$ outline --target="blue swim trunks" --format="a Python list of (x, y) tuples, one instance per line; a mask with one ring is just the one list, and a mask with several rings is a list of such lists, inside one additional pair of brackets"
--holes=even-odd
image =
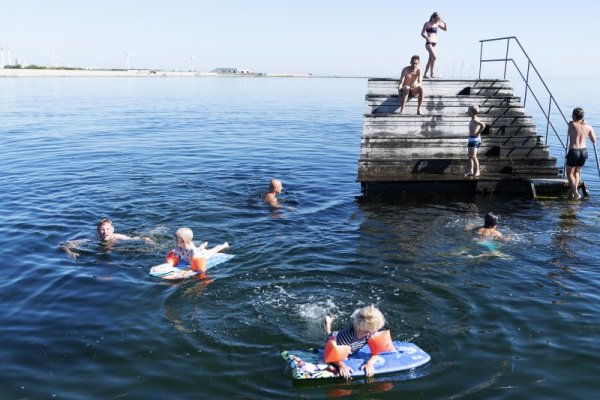
[(468, 147), (472, 147), (479, 148), (481, 145), (481, 140), (480, 136), (469, 136), (468, 139)]

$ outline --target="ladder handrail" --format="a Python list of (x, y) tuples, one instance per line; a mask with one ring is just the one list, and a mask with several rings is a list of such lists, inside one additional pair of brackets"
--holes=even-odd
[[(545, 143), (548, 144), (548, 134), (550, 126), (563, 148), (566, 157), (568, 146), (568, 134), (566, 140), (565, 144), (550, 119), (553, 104), (558, 111), (568, 127), (568, 121), (558, 103), (537, 69), (519, 41), (516, 36), (509, 36), (497, 38), (480, 40), (480, 61), (479, 74), (478, 78), (481, 79), (482, 64), (488, 62), (504, 62), (504, 79), (506, 79), (507, 66), (510, 61), (516, 69), (525, 83), (524, 106), (526, 105), (528, 91), (531, 93), (543, 114), (546, 119), (546, 134)], [(550, 97), (547, 114), (529, 83), (529, 74), (531, 66)], [(506, 58), (483, 59), (483, 48), (485, 43), (499, 41), (506, 41)], [(510, 44), (511, 40), (515, 41), (527, 59), (527, 73), (525, 77), (513, 58), (509, 58)], [(565, 173), (565, 167), (563, 166), (562, 174), (564, 179)]]

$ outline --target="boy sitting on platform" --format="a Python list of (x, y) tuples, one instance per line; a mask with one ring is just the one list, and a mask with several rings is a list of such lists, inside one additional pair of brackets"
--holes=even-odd
[(404, 68), (401, 73), (398, 89), (400, 108), (400, 114), (404, 114), (404, 110), (406, 103), (409, 99), (409, 97), (418, 96), (417, 115), (422, 115), (421, 110), (424, 94), (423, 87), (421, 81), (421, 72), (418, 66), (421, 58), (417, 55), (411, 57), (410, 65)]

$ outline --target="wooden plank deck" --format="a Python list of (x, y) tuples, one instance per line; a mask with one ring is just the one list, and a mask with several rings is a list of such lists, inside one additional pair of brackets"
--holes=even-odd
[[(459, 191), (474, 192), (484, 190), (509, 193), (535, 195), (537, 184), (542, 192), (554, 191), (561, 192), (568, 190), (565, 179), (561, 177), (562, 170), (557, 165), (557, 160), (551, 156), (542, 136), (538, 135), (531, 116), (527, 115), (519, 97), (515, 96), (508, 80), (424, 80), (425, 97), (422, 108), (424, 115), (416, 115), (417, 99), (410, 99), (405, 108), (405, 115), (399, 115), (398, 79), (369, 79), (368, 90), (365, 99), (365, 110), (357, 180), (361, 183), (364, 194), (416, 191)], [(468, 126), (470, 119), (466, 112), (469, 105), (479, 105), (481, 111), (479, 117), (487, 126), (482, 135), (482, 145), (478, 152), (482, 177), (476, 179), (464, 176), (468, 164), (467, 148)]]

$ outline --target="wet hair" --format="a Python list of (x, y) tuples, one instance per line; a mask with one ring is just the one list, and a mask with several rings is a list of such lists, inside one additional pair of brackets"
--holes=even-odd
[(192, 241), (193, 237), (193, 232), (190, 228), (184, 227), (180, 228), (176, 231), (176, 237), (182, 238), (184, 241), (188, 242)]
[(412, 56), (410, 61), (412, 62), (416, 60), (420, 61), (420, 59), (419, 55), (414, 55)]
[(98, 231), (103, 225), (108, 224), (113, 225), (113, 223), (111, 219), (107, 218), (103, 218), (98, 222), (97, 227)]
[(365, 331), (370, 332), (376, 331), (382, 328), (385, 324), (385, 319), (383, 315), (379, 309), (373, 305), (371, 305), (355, 310), (352, 315), (353, 322), (353, 326), (357, 329)]
[(270, 182), (269, 186), (269, 190), (275, 190), (276, 186), (282, 187), (282, 184), (280, 180), (276, 179), (272, 179)]
[(575, 120), (579, 121), (584, 119), (584, 115), (585, 113), (583, 109), (583, 108), (578, 107), (574, 109), (572, 115)]
[(429, 20), (429, 22), (433, 22), (435, 19), (439, 17), (439, 16), (438, 12), (434, 12), (431, 16)]
[(491, 212), (490, 212), (488, 213), (487, 213), (484, 219), (484, 227), (490, 229), (490, 228), (494, 228), (497, 224), (498, 218), (499, 217)]

